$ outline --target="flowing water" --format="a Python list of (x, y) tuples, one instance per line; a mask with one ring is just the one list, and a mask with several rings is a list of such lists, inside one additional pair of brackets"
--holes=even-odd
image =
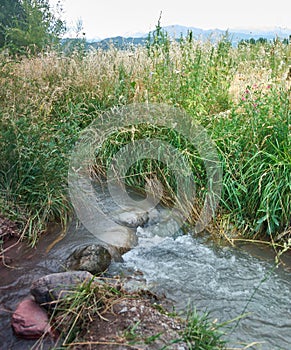
[[(228, 247), (218, 247), (212, 243), (207, 243), (202, 239), (194, 238), (190, 236), (180, 236), (175, 239), (155, 237), (149, 238), (141, 238), (139, 246), (124, 255), (124, 264), (113, 264), (112, 271), (117, 272), (126, 268), (130, 271), (142, 271), (144, 280), (140, 282), (157, 293), (163, 293), (175, 303), (177, 310), (185, 310), (189, 304), (196, 307), (200, 312), (209, 311), (211, 319), (217, 319), (219, 323), (225, 322), (236, 318), (242, 314), (242, 319), (231, 322), (224, 330), (229, 334), (225, 337), (232, 341), (228, 343), (237, 349), (256, 342), (249, 349), (291, 349), (291, 274), (281, 268), (274, 268), (273, 263), (261, 258), (252, 256), (245, 250)], [(145, 232), (141, 233), (145, 237)]]
[[(209, 311), (211, 319), (217, 319), (219, 323), (235, 319), (242, 315), (242, 319), (231, 322), (225, 328), (231, 347), (241, 349), (251, 343), (255, 343), (247, 349), (273, 350), (278, 349), (287, 350), (291, 349), (291, 277), (288, 268), (274, 267), (271, 252), (251, 246), (251, 250), (247, 247), (242, 248), (224, 247), (218, 246), (205, 238), (179, 234), (174, 237), (167, 237), (167, 225), (163, 225), (161, 230), (158, 216), (144, 228), (138, 227), (137, 232), (139, 239), (138, 245), (123, 256), (124, 263), (112, 263), (109, 272), (113, 274), (127, 271), (134, 276), (138, 274), (139, 278), (130, 280), (131, 285), (145, 286), (157, 293), (164, 294), (176, 304), (176, 310), (185, 311), (190, 304), (196, 307), (199, 312)], [(42, 238), (37, 250), (18, 248), (9, 267), (1, 267), (0, 296), (0, 349), (29, 349), (35, 342), (20, 340), (14, 337), (10, 325), (11, 312), (22, 298), (28, 294), (30, 285), (33, 280), (46, 274), (61, 271), (65, 259), (75, 248), (95, 242), (97, 239), (81, 226), (77, 227), (75, 221), (70, 227), (64, 239), (56, 244), (52, 244), (59, 232), (50, 233)], [(163, 217), (163, 210), (159, 209), (159, 215)], [(175, 225), (170, 220), (168, 225)], [(291, 265), (290, 260), (287, 267)]]

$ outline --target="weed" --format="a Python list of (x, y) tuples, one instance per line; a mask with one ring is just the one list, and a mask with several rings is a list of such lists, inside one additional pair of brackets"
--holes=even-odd
[(187, 316), (186, 323), (187, 321), (186, 327), (182, 334), (182, 338), (187, 344), (190, 350), (204, 350), (225, 349), (226, 342), (221, 337), (225, 334), (221, 331), (219, 331), (220, 325), (210, 321), (208, 312), (200, 316), (195, 310), (191, 310), (193, 311), (188, 311)]
[(127, 341), (129, 341), (129, 343), (134, 344), (138, 339), (140, 337), (139, 334), (136, 333), (136, 329), (137, 329), (140, 323), (140, 320), (133, 325), (129, 327), (128, 328), (124, 333), (124, 336)]

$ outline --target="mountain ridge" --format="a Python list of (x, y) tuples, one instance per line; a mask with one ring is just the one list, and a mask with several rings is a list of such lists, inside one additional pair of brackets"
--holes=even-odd
[[(273, 28), (255, 29), (253, 28), (221, 30), (223, 29), (205, 29), (174, 24), (172, 25), (162, 27), (163, 31), (167, 33), (172, 39), (178, 39), (182, 36), (185, 37), (191, 30), (193, 39), (204, 41), (210, 40), (215, 42), (224, 35), (228, 34), (228, 38), (232, 43), (235, 46), (243, 40), (252, 40), (265, 39), (269, 41), (278, 38), (282, 40), (286, 39), (290, 41), (291, 35), (291, 29), (277, 27)], [(106, 49), (110, 46), (116, 46), (120, 48), (126, 47), (129, 45), (145, 45), (149, 35), (152, 35), (154, 31), (147, 33), (139, 33), (133, 34), (127, 33), (127, 36), (121, 36), (110, 37), (103, 39), (95, 38), (97, 39), (86, 39), (86, 45), (95, 48), (101, 48)], [(64, 39), (64, 43), (69, 43), (77, 39)]]
[[(185, 26), (177, 24), (165, 26), (161, 28), (166, 31), (170, 36), (174, 36), (178, 39), (182, 33), (184, 37), (190, 29), (194, 34), (203, 35), (207, 35), (215, 33), (223, 34), (227, 32), (231, 34), (242, 35), (259, 36), (266, 35), (269, 37), (273, 37), (277, 36), (282, 37), (288, 37), (291, 33), (291, 28), (274, 27), (264, 28), (230, 28), (225, 30), (219, 28), (203, 29), (198, 27), (190, 26)], [(117, 37), (132, 38), (146, 38), (150, 32), (143, 32), (133, 33), (127, 32), (127, 33), (101, 39), (96, 37), (87, 41), (98, 41), (107, 40), (111, 38)], [(151, 34), (153, 31), (150, 31)]]

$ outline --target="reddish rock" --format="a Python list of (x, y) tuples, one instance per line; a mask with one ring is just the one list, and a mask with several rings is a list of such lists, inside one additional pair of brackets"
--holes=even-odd
[(51, 333), (48, 316), (44, 309), (37, 304), (33, 298), (22, 300), (18, 305), (17, 308), (13, 314), (11, 324), (16, 335), (22, 338), (29, 339), (37, 339), (46, 334)]

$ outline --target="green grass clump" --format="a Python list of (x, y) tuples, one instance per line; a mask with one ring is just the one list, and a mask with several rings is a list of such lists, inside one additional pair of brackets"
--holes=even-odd
[[(173, 147), (179, 155), (183, 154), (183, 167), (189, 165), (195, 174), (196, 190), (202, 195), (202, 189), (207, 185), (207, 178), (202, 159), (195, 148), (185, 137), (174, 130), (164, 127), (145, 124), (141, 124), (134, 128), (130, 125), (127, 127), (112, 133), (103, 144), (101, 150), (99, 150), (100, 155), (94, 171), (98, 174), (102, 174), (106, 177), (106, 171), (111, 165), (112, 159), (116, 153), (128, 144), (141, 140), (159, 140)], [(148, 158), (146, 158), (144, 146), (142, 149), (134, 148), (135, 156), (138, 160), (131, 165), (128, 169), (123, 180), (127, 186), (145, 194), (145, 188), (154, 195), (156, 188), (146, 188), (150, 180), (158, 180), (162, 185), (164, 190), (161, 202), (168, 206), (173, 205), (175, 201), (178, 201), (177, 194), (177, 174), (181, 175), (181, 158), (174, 159), (173, 157), (165, 160), (163, 148), (160, 144), (160, 159), (150, 159), (155, 150), (156, 144), (149, 142), (147, 152)], [(185, 180), (182, 185), (186, 188), (193, 186), (193, 183)], [(186, 197), (183, 202), (178, 204), (182, 207), (188, 205)], [(203, 202), (201, 197), (200, 205)], [(180, 198), (181, 202), (184, 199)]]
[[(280, 237), (286, 240), (290, 235), (290, 124), (290, 81), (286, 80), (290, 64), (290, 46), (279, 41), (251, 44), (245, 43), (233, 48), (226, 36), (216, 43), (194, 41), (190, 35), (179, 42), (173, 41), (159, 33), (160, 37), (156, 37), (148, 46), (119, 50), (113, 47), (108, 50), (91, 50), (81, 56), (73, 53), (69, 56), (52, 52), (29, 58), (12, 59), (3, 52), (0, 56), (0, 198), (1, 212), (19, 223), (30, 242), (34, 244), (49, 221), (60, 221), (65, 224), (72, 209), (68, 198), (67, 187), (68, 159), (80, 132), (110, 107), (142, 102), (159, 102), (182, 108), (192, 117), (207, 129), (212, 140), (216, 143), (224, 170), (223, 191), (216, 223), (230, 222), (233, 229), (249, 237), (264, 236), (275, 240)], [(162, 130), (152, 130), (141, 127), (136, 133), (136, 138), (155, 132), (186, 154), (199, 182), (202, 199), (204, 177), (200, 159), (177, 134)], [(167, 167), (144, 160), (131, 169), (131, 185), (143, 187), (150, 173), (159, 173), (160, 178), (164, 178), (170, 193), (176, 182)], [(103, 160), (127, 141), (129, 134), (120, 130), (110, 138), (103, 148)]]
[(226, 349), (226, 341), (221, 338), (225, 333), (219, 330), (220, 325), (210, 321), (209, 314), (207, 313), (200, 315), (194, 310), (188, 312), (186, 322), (186, 327), (182, 334), (182, 338), (186, 343), (190, 350), (213, 350)]
[(247, 233), (252, 236), (258, 233), (266, 234), (274, 237), (281, 232), (287, 232), (290, 227), (291, 199), (291, 164), (290, 160), (291, 138), (290, 128), (291, 124), (291, 115), (287, 90), (267, 85), (266, 91), (262, 92), (261, 87), (247, 87), (239, 104), (234, 105), (229, 115), (225, 118), (217, 118), (212, 120), (212, 129), (217, 139), (216, 143), (219, 148), (224, 166), (224, 191), (222, 201), (223, 205), (230, 214), (234, 223), (242, 230), (247, 229)]
[(114, 286), (101, 279), (98, 280), (93, 278), (88, 282), (83, 282), (75, 291), (68, 292), (66, 296), (55, 302), (55, 306), (51, 315), (51, 320), (54, 327), (56, 329), (63, 335), (62, 342), (65, 347), (76, 340), (88, 327), (93, 318), (102, 318), (102, 314), (111, 309), (113, 304), (118, 300), (125, 296), (125, 292), (120, 289), (120, 286)]

